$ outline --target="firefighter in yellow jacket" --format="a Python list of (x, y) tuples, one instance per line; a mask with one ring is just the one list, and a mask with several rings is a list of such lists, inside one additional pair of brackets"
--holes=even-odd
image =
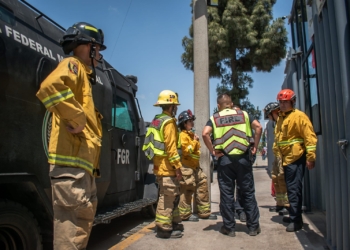
[(317, 139), (310, 121), (306, 114), (295, 108), (296, 96), (292, 90), (288, 89), (283, 89), (278, 93), (277, 97), (280, 107), (280, 111), (275, 130), (275, 138), (274, 151), (279, 151), (281, 155), (284, 169), (285, 179), (287, 187), (288, 198), (290, 205), (289, 211), (290, 217), (283, 217), (283, 221), (289, 224), (286, 229), (287, 232), (292, 232), (300, 230), (303, 226), (302, 215), (302, 182), (304, 174), (305, 166), (310, 170), (315, 167), (316, 153), (316, 147)]
[(151, 160), (153, 159), (154, 173), (157, 177), (157, 182), (159, 186), (159, 196), (156, 213), (157, 238), (178, 238), (182, 237), (183, 225), (179, 224), (181, 220), (178, 207), (180, 196), (179, 185), (179, 181), (182, 177), (181, 172), (182, 165), (180, 159), (177, 149), (178, 137), (178, 129), (176, 123), (176, 118), (177, 106), (179, 105), (177, 93), (170, 90), (164, 90), (159, 95), (158, 100), (154, 106), (158, 106), (162, 108), (163, 112), (155, 116), (148, 129), (143, 147), (146, 156)]
[[(286, 185), (284, 175), (284, 170), (282, 164), (282, 160), (279, 151), (274, 150), (274, 160), (272, 164), (272, 168), (271, 175), (273, 183), (276, 193), (276, 205), (268, 210), (271, 212), (277, 212), (281, 215), (285, 215), (288, 214), (289, 204)], [(274, 128), (276, 120), (277, 122), (279, 112), (280, 110), (278, 102), (271, 102), (265, 106), (264, 111), (264, 117), (274, 123)]]
[(101, 120), (103, 116), (96, 110), (92, 96), (91, 82), (95, 72), (94, 68), (101, 57), (99, 52), (107, 48), (103, 44), (103, 32), (88, 23), (81, 22), (75, 24), (67, 30), (61, 42), (64, 52), (68, 54), (73, 51), (73, 56), (63, 59), (56, 68), (42, 83), (38, 92), (37, 96), (45, 106), (52, 114), (52, 129), (50, 138), (48, 160), (50, 164), (50, 171), (49, 175), (51, 179), (53, 208), (54, 214), (54, 249), (86, 249), (95, 214), (97, 205), (95, 178), (99, 176), (99, 161), (102, 133)]
[(181, 149), (181, 159), (182, 165), (181, 169), (183, 180), (180, 181), (180, 199), (179, 208), (181, 219), (184, 221), (199, 221), (198, 217), (192, 213), (191, 202), (192, 204), (192, 196), (194, 193), (197, 204), (199, 218), (206, 219), (216, 219), (216, 216), (211, 214), (209, 199), (209, 195), (207, 177), (199, 166), (200, 150), (200, 146), (199, 137), (193, 131), (195, 117), (189, 109), (180, 113), (178, 117), (178, 122), (180, 130), (181, 130), (180, 135), (178, 148)]

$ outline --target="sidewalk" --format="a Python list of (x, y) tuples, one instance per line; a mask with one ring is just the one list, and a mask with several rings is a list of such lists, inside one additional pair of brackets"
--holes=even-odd
[[(266, 167), (267, 161), (263, 161), (259, 155), (253, 169), (255, 181), (256, 195), (260, 212), (260, 224), (262, 231), (258, 236), (254, 237), (248, 235), (248, 230), (244, 223), (237, 220), (236, 229), (236, 237), (229, 237), (221, 234), (219, 231), (222, 225), (222, 218), (219, 212), (219, 190), (215, 171), (214, 176), (214, 180), (211, 186), (211, 206), (212, 212), (218, 216), (218, 220), (201, 220), (198, 222), (183, 222), (185, 229), (183, 238), (177, 239), (160, 239), (156, 237), (154, 231), (155, 225), (152, 223), (138, 233), (128, 238), (111, 249), (146, 250), (150, 249), (154, 250), (163, 249), (169, 250), (176, 249), (191, 249), (195, 250), (210, 249), (245, 249), (249, 250), (254, 249), (280, 249), (287, 250), (310, 249), (326, 249), (324, 239), (322, 232), (323, 228), (323, 218), (314, 214), (310, 216), (303, 214), (304, 218), (304, 229), (295, 233), (289, 233), (285, 231), (287, 225), (282, 222), (282, 217), (275, 213), (269, 212), (269, 207), (274, 206), (275, 202), (270, 193), (271, 180), (267, 172)], [(316, 223), (312, 222), (312, 218), (317, 219)], [(318, 225), (322, 228), (320, 229), (314, 225)]]

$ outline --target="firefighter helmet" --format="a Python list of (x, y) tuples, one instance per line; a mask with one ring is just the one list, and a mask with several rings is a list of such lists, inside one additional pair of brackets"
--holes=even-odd
[(296, 96), (294, 92), (290, 89), (284, 89), (282, 90), (278, 93), (277, 98), (278, 101), (283, 100), (288, 100), (286, 101), (290, 100), (292, 101), (296, 99)]
[(158, 97), (158, 99), (154, 106), (166, 105), (170, 104), (179, 105), (181, 104), (178, 102), (178, 94), (170, 90), (165, 90), (161, 91)]
[(104, 43), (104, 35), (102, 30), (96, 28), (90, 24), (85, 22), (79, 22), (74, 24), (73, 23), (72, 27), (69, 27), (60, 41), (60, 43), (62, 47), (65, 54), (68, 54), (79, 45), (88, 43), (99, 44), (100, 46), (100, 51), (105, 50), (106, 46), (102, 43)]
[(264, 111), (264, 118), (267, 119), (268, 119), (268, 117), (272, 112), (272, 111), (276, 110), (280, 108), (279, 105), (279, 103), (277, 102), (271, 102), (265, 106)]
[(184, 111), (179, 114), (178, 119), (178, 123), (180, 124), (192, 119), (194, 121), (196, 118), (193, 114), (191, 110), (189, 109), (186, 111)]

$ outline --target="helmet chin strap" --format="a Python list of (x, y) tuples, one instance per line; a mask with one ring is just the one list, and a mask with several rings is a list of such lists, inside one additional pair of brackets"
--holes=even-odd
[(172, 105), (171, 113), (172, 117), (175, 117), (176, 115), (176, 105)]
[(96, 58), (96, 45), (93, 43), (90, 48), (90, 54), (92, 70), (93, 71), (92, 75), (94, 80), (92, 84), (95, 85), (96, 83), (96, 70), (94, 64), (94, 60), (95, 60), (100, 63), (102, 63), (103, 56), (101, 55), (99, 59)]

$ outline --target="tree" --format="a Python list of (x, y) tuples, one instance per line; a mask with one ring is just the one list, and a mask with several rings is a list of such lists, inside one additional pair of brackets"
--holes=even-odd
[[(273, 6), (277, 0), (219, 0), (219, 7), (208, 7), (208, 33), (209, 55), (209, 77), (221, 78), (221, 86), (216, 87), (219, 95), (224, 90), (230, 94), (234, 103), (242, 105), (241, 100), (246, 100), (249, 90), (253, 85), (253, 79), (245, 72), (259, 71), (270, 72), (286, 55), (287, 32), (284, 26), (284, 22), (281, 17), (273, 20), (272, 11)], [(191, 25), (189, 33), (190, 37), (183, 37), (182, 44), (185, 51), (182, 55), (182, 62), (185, 68), (193, 71), (193, 25)]]

